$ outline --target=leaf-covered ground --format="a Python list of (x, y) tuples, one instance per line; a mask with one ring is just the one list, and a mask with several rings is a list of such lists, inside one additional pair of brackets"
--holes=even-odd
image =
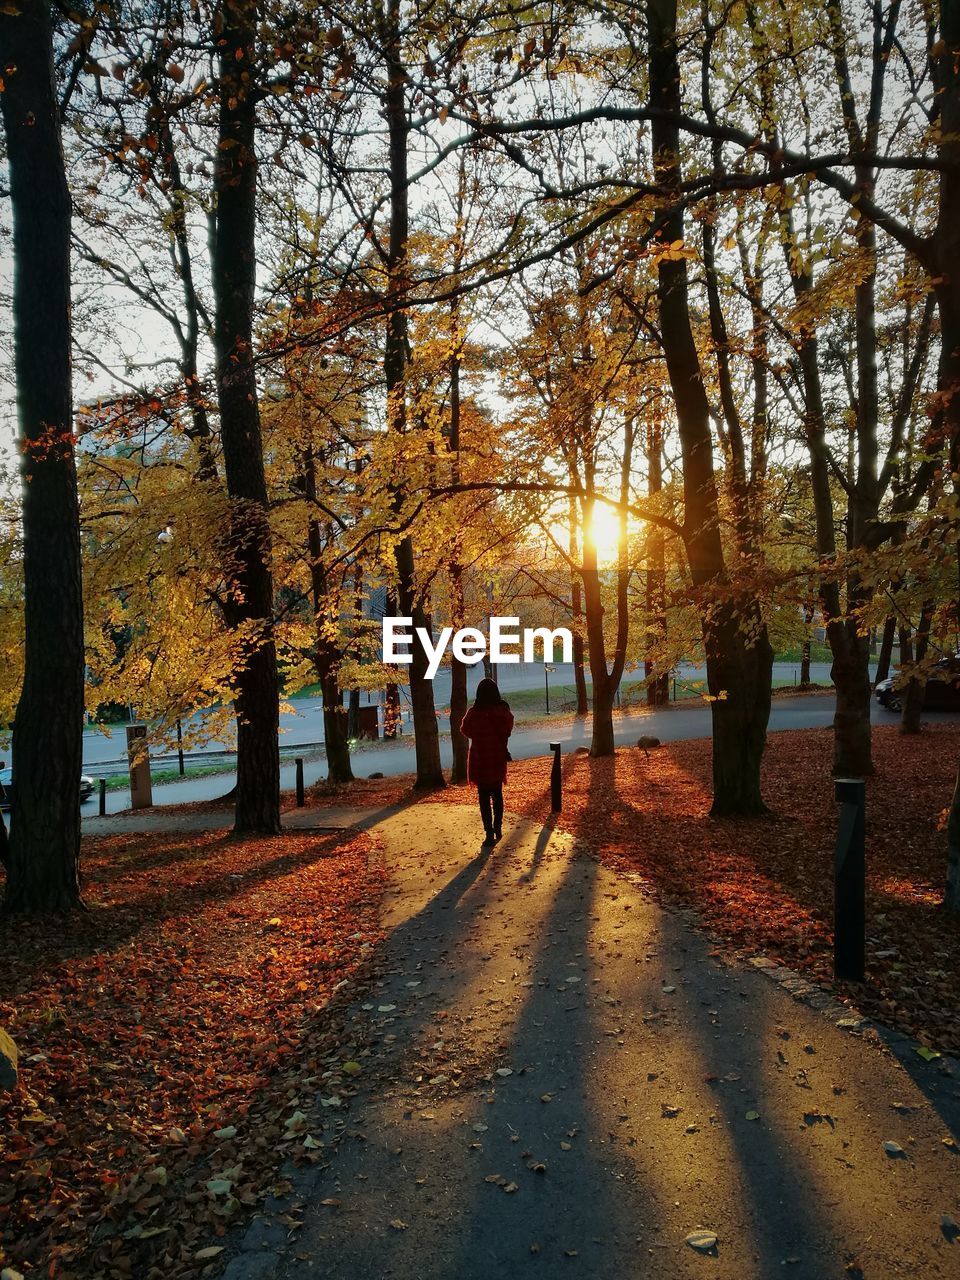
[[(832, 978), (833, 852), (838, 810), (829, 776), (833, 731), (817, 729), (770, 734), (764, 758), (764, 795), (775, 817), (754, 821), (709, 819), (711, 748), (709, 740), (676, 742), (649, 752), (621, 747), (613, 758), (593, 760), (583, 753), (565, 757), (563, 810), (557, 824), (586, 842), (607, 862), (641, 874), (658, 898), (692, 904), (716, 934), (753, 954), (763, 953), (828, 984)], [(937, 1049), (960, 1053), (957, 985), (960, 978), (960, 920), (941, 909), (946, 863), (946, 837), (937, 824), (951, 797), (960, 756), (960, 726), (929, 725), (919, 737), (904, 738), (894, 725), (874, 728), (875, 776), (867, 783), (867, 983), (844, 989), (861, 1010)], [(549, 816), (549, 759), (512, 763), (505, 795), (508, 809), (546, 820)], [(432, 798), (463, 802), (471, 789), (456, 786)]]
[(113, 837), (83, 845), (84, 892), (89, 914), (49, 921), (8, 919), (0, 969), (0, 1023), (9, 1029), (21, 1051), (21, 1087), (0, 1099), (0, 1264), (59, 1278), (100, 1275), (141, 1280), (202, 1274), (217, 1269), (218, 1237), (275, 1182), (284, 1157), (314, 1160), (321, 1151), (296, 1113), (299, 1098), (309, 1112), (318, 1091), (335, 1100), (351, 1089), (354, 1046), (340, 1042), (337, 1019), (340, 996), (353, 996), (377, 941), (382, 878), (372, 838), (289, 834), (273, 840), (228, 840), (219, 832), (185, 836)]

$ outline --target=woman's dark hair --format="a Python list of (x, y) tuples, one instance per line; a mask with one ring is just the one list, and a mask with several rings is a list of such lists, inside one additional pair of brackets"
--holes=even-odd
[(477, 687), (474, 706), (478, 709), (488, 708), (505, 704), (497, 685), (492, 679), (482, 678)]

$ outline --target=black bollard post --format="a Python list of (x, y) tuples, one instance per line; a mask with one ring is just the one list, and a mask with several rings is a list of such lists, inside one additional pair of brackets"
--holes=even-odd
[(106, 816), (106, 795), (107, 787), (106, 780), (102, 778), (99, 781), (99, 816)]
[(295, 758), (296, 772), (296, 803), (297, 807), (304, 807), (305, 802), (304, 791), (304, 778), (303, 765), (304, 763), (302, 758)]
[(550, 743), (550, 749), (554, 754), (551, 772), (551, 806), (552, 812), (557, 813), (561, 811), (562, 805), (561, 751), (561, 743)]
[(841, 804), (835, 853), (834, 920), (834, 969), (836, 978), (854, 981), (863, 980), (865, 970), (865, 782), (861, 779), (837, 778), (835, 782), (835, 798)]
[(182, 742), (182, 729), (181, 720), (178, 718), (176, 722), (177, 740), (178, 767), (180, 776), (183, 777), (185, 773), (184, 756)]

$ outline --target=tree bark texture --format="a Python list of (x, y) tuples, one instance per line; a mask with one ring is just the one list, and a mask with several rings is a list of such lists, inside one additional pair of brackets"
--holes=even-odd
[[(384, 353), (388, 429), (401, 433), (407, 431), (406, 378), (408, 355), (408, 322), (402, 303), (405, 292), (409, 233), (408, 122), (405, 87), (407, 79), (400, 43), (400, 0), (389, 0), (384, 24), (383, 41), (387, 72), (385, 104), (389, 137), (390, 203), (390, 227), (388, 257), (388, 290), (392, 304), (387, 314)], [(414, 632), (409, 673), (415, 740), (417, 787), (434, 788), (444, 786), (440, 752), (439, 731), (431, 681), (425, 676), (430, 662), (415, 629), (429, 630), (430, 623), (416, 584), (415, 553), (412, 537), (407, 533), (396, 547), (397, 595), (401, 616), (412, 617)], [(403, 493), (396, 493), (396, 506), (402, 506)]]
[(960, 772), (958, 772), (957, 780), (949, 812), (947, 828), (948, 845), (947, 878), (944, 902), (945, 907), (954, 911), (960, 911)]
[[(451, 685), (449, 708), (450, 732), (453, 756), (451, 782), (462, 783), (467, 781), (467, 766), (469, 742), (460, 729), (468, 704), (467, 665), (454, 655), (450, 655)], [(456, 349), (450, 359), (450, 446), (453, 462), (453, 483), (458, 484), (460, 477), (461, 421), (460, 375), (460, 353)], [(452, 622), (455, 632), (464, 626), (463, 566), (460, 561), (462, 545), (458, 536), (454, 542), (454, 549), (449, 571), (452, 605)], [(459, 339), (459, 320), (454, 306), (454, 325)]]
[[(711, 812), (716, 816), (761, 814), (766, 811), (760, 788), (760, 768), (770, 707), (773, 654), (756, 599), (740, 595), (729, 583), (722, 549), (709, 406), (690, 320), (686, 259), (665, 254), (658, 261), (658, 295), (661, 333), (680, 435), (683, 464), (684, 519), (683, 538), (692, 581), (699, 594), (712, 717), (714, 801)], [(676, 31), (676, 0), (646, 0), (650, 46), (650, 103), (675, 115), (681, 110), (680, 79)], [(681, 177), (679, 126), (669, 116), (657, 116), (651, 123), (655, 173), (664, 187), (679, 188)], [(659, 213), (660, 238), (665, 246), (684, 240), (683, 207), (672, 201)]]
[[(327, 781), (334, 783), (346, 783), (354, 780), (351, 762), (348, 719), (337, 672), (344, 655), (335, 640), (339, 630), (339, 610), (331, 597), (323, 556), (323, 532), (319, 521), (311, 517), (308, 527), (308, 544), (315, 637), (314, 660), (320, 686), (323, 710), (325, 754), (327, 763)], [(314, 510), (317, 499), (316, 466), (312, 450), (306, 449), (303, 460), (303, 486), (309, 509)]]
[(70, 210), (54, 81), (50, 8), (39, 2), (0, 10), (0, 39), (5, 87), (0, 100), (5, 133), (13, 229), (13, 328), (17, 407), (21, 454), (25, 639), (24, 680), (14, 721), (12, 751), (14, 788), (4, 907), (9, 911), (53, 912), (80, 904), (79, 867), (80, 832), (79, 784), (82, 758), (84, 647), (78, 500), (72, 422)]
[(223, 0), (219, 61), (219, 131), (216, 164), (216, 231), (211, 269), (215, 306), (216, 377), (225, 478), (231, 505), (230, 546), (238, 578), (228, 609), (228, 621), (249, 635), (240, 671), (236, 672), (237, 771), (235, 831), (272, 834), (280, 831), (279, 786), (279, 687), (274, 633), (271, 546), (256, 375), (253, 354), (253, 318), (256, 276), (255, 217), (257, 179), (255, 73), (256, 7), (252, 0)]

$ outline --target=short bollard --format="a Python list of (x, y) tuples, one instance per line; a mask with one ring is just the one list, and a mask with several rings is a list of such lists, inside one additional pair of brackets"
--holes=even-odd
[(296, 774), (296, 803), (297, 807), (304, 807), (305, 802), (304, 789), (304, 778), (303, 765), (304, 763), (302, 758), (295, 758)]
[(106, 816), (106, 795), (107, 787), (106, 780), (101, 778), (99, 781), (99, 816)]
[(561, 750), (561, 743), (549, 743), (550, 749), (554, 754), (551, 772), (551, 808), (553, 813), (560, 813), (562, 806)]
[(865, 782), (861, 779), (836, 778), (835, 783), (835, 798), (841, 804), (835, 854), (834, 919), (834, 969), (836, 978), (854, 981), (863, 980), (865, 970)]

